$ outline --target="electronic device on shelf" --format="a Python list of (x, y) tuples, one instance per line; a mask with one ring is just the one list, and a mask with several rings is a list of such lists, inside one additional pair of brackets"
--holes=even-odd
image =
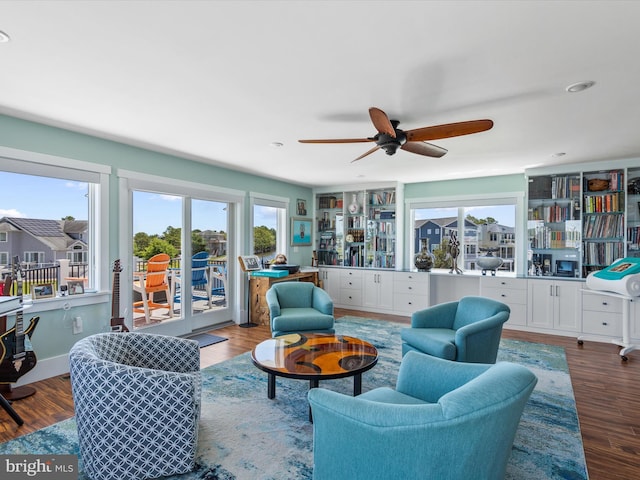
[(565, 260), (556, 260), (556, 276), (565, 277), (572, 277), (576, 276), (577, 266), (577, 261)]

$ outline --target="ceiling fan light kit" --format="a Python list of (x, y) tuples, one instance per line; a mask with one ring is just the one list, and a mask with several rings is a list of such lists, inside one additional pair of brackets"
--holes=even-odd
[(428, 143), (426, 141), (453, 137), (482, 132), (491, 129), (494, 121), (488, 119), (460, 122), (426, 127), (404, 131), (397, 126), (401, 123), (397, 120), (390, 120), (386, 113), (377, 107), (370, 107), (369, 114), (372, 122), (378, 133), (373, 137), (349, 139), (333, 139), (299, 140), (300, 143), (348, 143), (375, 142), (376, 146), (352, 161), (357, 161), (371, 154), (380, 149), (384, 150), (387, 155), (394, 155), (399, 148), (408, 152), (430, 157), (440, 158), (448, 151), (441, 147)]

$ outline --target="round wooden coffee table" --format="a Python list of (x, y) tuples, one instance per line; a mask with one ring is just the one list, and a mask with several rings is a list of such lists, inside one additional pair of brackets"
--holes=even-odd
[(354, 376), (354, 396), (361, 394), (362, 374), (376, 365), (378, 358), (378, 354), (376, 348), (368, 342), (357, 338), (341, 335), (306, 333), (285, 335), (263, 341), (254, 348), (251, 355), (254, 365), (268, 374), (268, 398), (275, 398), (277, 376), (310, 381), (310, 388), (317, 388), (320, 381)]

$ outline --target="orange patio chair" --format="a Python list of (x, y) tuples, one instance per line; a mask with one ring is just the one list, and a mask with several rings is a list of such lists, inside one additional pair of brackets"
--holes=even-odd
[[(170, 259), (169, 255), (163, 253), (155, 255), (148, 260), (146, 272), (134, 272), (133, 291), (141, 294), (142, 300), (133, 303), (133, 312), (144, 313), (146, 323), (150, 323), (150, 311), (160, 308), (167, 308), (169, 317), (173, 317), (173, 300), (171, 295), (168, 277), (168, 271)], [(156, 303), (154, 300), (154, 292), (165, 292), (166, 299), (166, 303)]]

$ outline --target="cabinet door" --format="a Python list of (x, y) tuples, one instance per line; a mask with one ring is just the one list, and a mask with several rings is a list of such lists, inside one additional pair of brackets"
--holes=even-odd
[(527, 323), (532, 326), (546, 328), (552, 328), (554, 315), (554, 289), (555, 284), (553, 281), (541, 280), (536, 280), (528, 281), (528, 314)]
[(371, 271), (366, 271), (364, 274), (364, 286), (363, 305), (370, 307), (378, 307), (391, 310), (393, 307), (393, 272)]
[(554, 286), (554, 301), (555, 305), (554, 328), (561, 330), (578, 332), (581, 330), (582, 308), (582, 300), (581, 289), (583, 284), (579, 282), (563, 281), (557, 281)]
[(340, 281), (339, 275), (340, 271), (336, 269), (326, 268), (319, 268), (319, 278), (322, 282), (323, 289), (328, 293), (334, 303), (336, 303), (339, 301)]

